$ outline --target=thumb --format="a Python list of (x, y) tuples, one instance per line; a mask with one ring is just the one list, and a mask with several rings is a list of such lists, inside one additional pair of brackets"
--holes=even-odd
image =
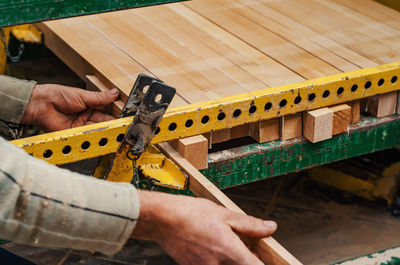
[(106, 106), (110, 104), (116, 100), (118, 98), (119, 94), (119, 90), (116, 88), (113, 89), (108, 91), (102, 92), (95, 92), (83, 90), (82, 91), (81, 89), (79, 94), (81, 99), (86, 106), (90, 108), (96, 108)]
[(228, 222), (234, 231), (241, 235), (253, 237), (260, 237), (258, 238), (269, 236), (277, 230), (277, 224), (273, 221), (266, 221), (253, 217), (241, 214), (235, 213), (235, 216), (230, 218)]

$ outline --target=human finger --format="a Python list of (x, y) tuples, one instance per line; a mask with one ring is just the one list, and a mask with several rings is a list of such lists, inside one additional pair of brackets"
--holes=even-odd
[(264, 263), (257, 257), (253, 254), (240, 238), (233, 232), (230, 233), (232, 233), (231, 238), (231, 240), (229, 240), (230, 250), (231, 253), (227, 253), (227, 256), (231, 258), (234, 263), (232, 264), (249, 265), (264, 265)]
[(92, 114), (89, 119), (89, 121), (96, 123), (110, 120), (114, 120), (115, 118), (112, 116), (108, 114), (98, 111), (94, 110)]
[(84, 90), (82, 89), (78, 90), (79, 95), (85, 105), (89, 108), (97, 108), (109, 105), (117, 99), (119, 94), (119, 90), (116, 88), (113, 89), (108, 91), (102, 92), (95, 92)]
[(232, 213), (228, 221), (228, 222), (232, 229), (242, 235), (253, 237), (265, 237), (270, 235), (275, 232), (277, 228), (277, 224), (273, 221), (268, 221), (259, 219), (254, 217), (236, 213)]
[(81, 126), (86, 124), (89, 119), (92, 115), (93, 111), (92, 109), (88, 109), (76, 115), (73, 119), (71, 124), (71, 128)]

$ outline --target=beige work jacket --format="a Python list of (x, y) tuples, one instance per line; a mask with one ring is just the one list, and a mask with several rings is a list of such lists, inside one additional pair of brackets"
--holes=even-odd
[[(78, 174), (49, 164), (44, 161), (34, 158), (0, 137), (0, 238), (9, 240), (18, 243), (44, 247), (67, 248), (96, 251), (111, 255), (119, 251), (123, 246), (132, 233), (139, 215), (139, 206), (138, 191), (129, 183), (113, 183)], [(0, 75), (0, 132), (9, 134), (17, 128), (25, 110), (34, 86), (34, 82), (24, 81)]]

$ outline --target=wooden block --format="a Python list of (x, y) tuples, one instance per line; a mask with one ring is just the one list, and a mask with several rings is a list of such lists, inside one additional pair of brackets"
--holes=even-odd
[(302, 113), (298, 113), (293, 115), (288, 115), (281, 118), (281, 130), (280, 128), (281, 137), (280, 137), (282, 140), (286, 140), (302, 136)]
[(278, 118), (274, 118), (276, 119), (271, 119), (254, 123), (250, 123), (249, 126), (249, 135), (254, 138), (257, 142), (261, 143), (279, 139), (280, 137), (280, 119)]
[(231, 131), (231, 139), (242, 138), (240, 137), (245, 137), (249, 136), (249, 124), (246, 124), (238, 126), (232, 128)]
[(400, 90), (398, 93), (397, 105), (397, 109), (396, 113), (399, 114), (400, 114)]
[(231, 138), (231, 130), (229, 127), (228, 129), (224, 129), (211, 132), (212, 136), (212, 144), (220, 143), (222, 142), (229, 141)]
[(342, 133), (347, 132), (348, 126), (350, 125), (352, 114), (352, 109), (349, 105), (345, 104), (341, 104), (328, 108), (333, 111), (333, 121), (332, 134), (335, 135)]
[(398, 94), (397, 90), (393, 92), (388, 93), (375, 96), (368, 98), (368, 112), (378, 118), (390, 115), (392, 115), (395, 113), (397, 101)]
[(195, 167), (198, 169), (203, 169), (207, 168), (208, 162), (208, 140), (202, 135), (199, 135), (190, 137), (173, 141), (170, 142), (173, 147), (187, 160)]
[(320, 109), (304, 112), (303, 117), (303, 136), (313, 143), (332, 138), (333, 115), (333, 111), (328, 108), (322, 108)]
[(361, 112), (361, 108), (360, 104), (361, 104), (360, 100), (355, 100), (357, 101), (354, 101), (347, 103), (351, 108), (351, 119), (350, 124), (355, 124), (359, 122), (361, 118), (360, 116)]

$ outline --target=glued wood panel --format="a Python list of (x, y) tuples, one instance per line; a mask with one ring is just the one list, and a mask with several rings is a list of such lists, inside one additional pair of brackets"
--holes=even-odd
[(171, 106), (178, 106), (286, 84), (395, 61), (400, 59), (400, 20), (397, 11), (388, 9), (370, 0), (306, 0), (302, 1), (290, 0), (192, 0), (194, 1), (135, 9), (42, 23), (38, 26), (44, 31), (46, 44), (82, 78), (88, 75), (94, 76), (108, 88), (117, 87), (122, 90), (122, 100), (126, 99), (137, 75), (142, 72), (152, 75), (177, 88), (177, 95)]

